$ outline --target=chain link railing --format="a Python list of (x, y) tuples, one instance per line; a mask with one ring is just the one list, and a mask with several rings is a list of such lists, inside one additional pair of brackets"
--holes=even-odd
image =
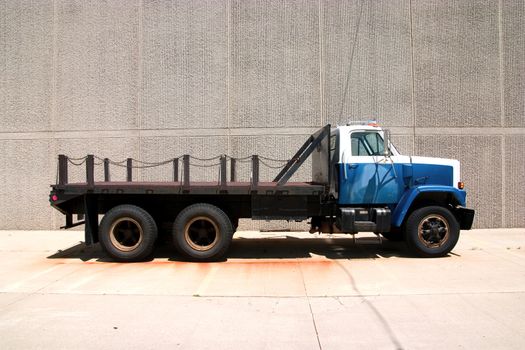
[[(104, 182), (110, 182), (110, 166), (126, 168), (126, 178), (127, 182), (132, 182), (133, 178), (133, 169), (149, 169), (172, 164), (173, 170), (172, 182), (179, 182), (180, 177), (184, 186), (189, 186), (189, 181), (190, 167), (207, 168), (218, 167), (218, 186), (226, 186), (227, 176), (227, 163), (229, 160), (230, 166), (230, 181), (234, 183), (237, 179), (237, 163), (251, 163), (251, 167), (250, 182), (255, 186), (259, 181), (259, 166), (262, 165), (269, 169), (283, 169), (290, 160), (255, 155), (242, 157), (234, 157), (225, 154), (208, 158), (203, 158), (187, 155), (183, 155), (165, 160), (156, 162), (144, 161), (132, 158), (116, 161), (108, 158), (104, 158), (94, 155), (88, 155), (84, 157), (76, 158), (63, 155), (59, 155), (56, 180), (56, 185), (64, 185), (68, 183), (68, 164), (78, 167), (86, 164), (86, 181), (89, 186), (94, 186), (94, 166), (104, 165)], [(182, 158), (183, 166), (179, 168), (179, 162)]]

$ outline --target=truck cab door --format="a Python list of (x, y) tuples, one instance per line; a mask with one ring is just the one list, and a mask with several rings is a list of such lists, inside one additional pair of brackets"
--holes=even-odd
[(341, 155), (339, 165), (339, 204), (345, 205), (385, 205), (397, 203), (403, 192), (405, 186), (403, 181), (402, 168), (399, 157), (394, 156), (390, 157), (384, 156), (384, 145), (382, 133), (377, 130), (353, 130), (345, 135), (341, 133), (340, 138), (346, 137), (346, 140), (341, 140)]

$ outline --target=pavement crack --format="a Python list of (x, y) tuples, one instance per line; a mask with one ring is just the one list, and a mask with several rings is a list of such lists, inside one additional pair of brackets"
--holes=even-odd
[(401, 350), (403, 348), (399, 340), (396, 336), (385, 317), (381, 313), (371, 301), (366, 298), (361, 292), (358, 288), (354, 279), (351, 273), (347, 270), (345, 266), (338, 261), (336, 261), (337, 265), (343, 270), (348, 277), (352, 286), (352, 287), (361, 299), (369, 308), (374, 314), (386, 332), (396, 349)]
[(319, 334), (316, 323), (309, 296), (307, 290), (303, 271), (302, 270), (301, 265), (302, 264), (298, 263), (299, 270), (301, 275), (302, 281), (303, 286), (307, 302), (308, 302), (309, 309), (312, 321), (316, 336), (318, 344), (320, 350), (322, 350), (322, 346), (320, 341)]

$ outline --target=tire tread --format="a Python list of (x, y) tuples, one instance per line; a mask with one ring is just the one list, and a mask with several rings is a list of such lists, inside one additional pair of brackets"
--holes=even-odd
[[(173, 225), (173, 242), (177, 251), (185, 257), (195, 261), (215, 261), (223, 257), (229, 248), (234, 233), (234, 229), (230, 219), (226, 213), (218, 207), (207, 203), (196, 203), (184, 208), (178, 215)], [(209, 251), (203, 252), (194, 251), (187, 245), (183, 237), (185, 225), (188, 220), (197, 215), (211, 216), (216, 222), (221, 231), (220, 240), (217, 244), (219, 248), (213, 248)]]
[[(404, 226), (404, 235), (405, 241), (410, 251), (417, 256), (428, 258), (446, 256), (455, 246), (459, 238), (459, 225), (455, 217), (447, 208), (440, 206), (428, 206), (417, 209), (410, 214)], [(419, 223), (423, 218), (433, 213), (443, 216), (448, 222), (449, 226), (449, 234), (451, 235), (445, 245), (438, 248), (429, 248), (425, 247), (419, 242), (418, 233), (417, 231)]]
[[(100, 242), (103, 249), (109, 256), (118, 261), (128, 262), (135, 261), (141, 261), (150, 256), (154, 248), (158, 233), (156, 222), (147, 211), (137, 206), (128, 204), (123, 204), (110, 209), (104, 216), (100, 224)], [(122, 252), (112, 246), (108, 235), (112, 222), (123, 216), (129, 216), (135, 218), (142, 226), (144, 236), (141, 246), (132, 252)]]

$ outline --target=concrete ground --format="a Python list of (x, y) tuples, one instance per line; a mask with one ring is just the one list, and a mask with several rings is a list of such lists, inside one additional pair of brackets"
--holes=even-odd
[(227, 261), (215, 263), (191, 263), (180, 261), (170, 248), (159, 248), (152, 261), (141, 263), (112, 263), (95, 247), (90, 249), (79, 242), (83, 239), (81, 231), (0, 231), (0, 349), (39, 348), (162, 349), (429, 349), (469, 348), (474, 349), (513, 348), (522, 350), (525, 345), (525, 229), (502, 229), (498, 230), (476, 230), (463, 232), (457, 247), (448, 258), (422, 259), (409, 257), (402, 244), (385, 241), (381, 244), (371, 235), (358, 235), (355, 243), (347, 236), (321, 236), (304, 233), (268, 233), (242, 232), (237, 234)]

